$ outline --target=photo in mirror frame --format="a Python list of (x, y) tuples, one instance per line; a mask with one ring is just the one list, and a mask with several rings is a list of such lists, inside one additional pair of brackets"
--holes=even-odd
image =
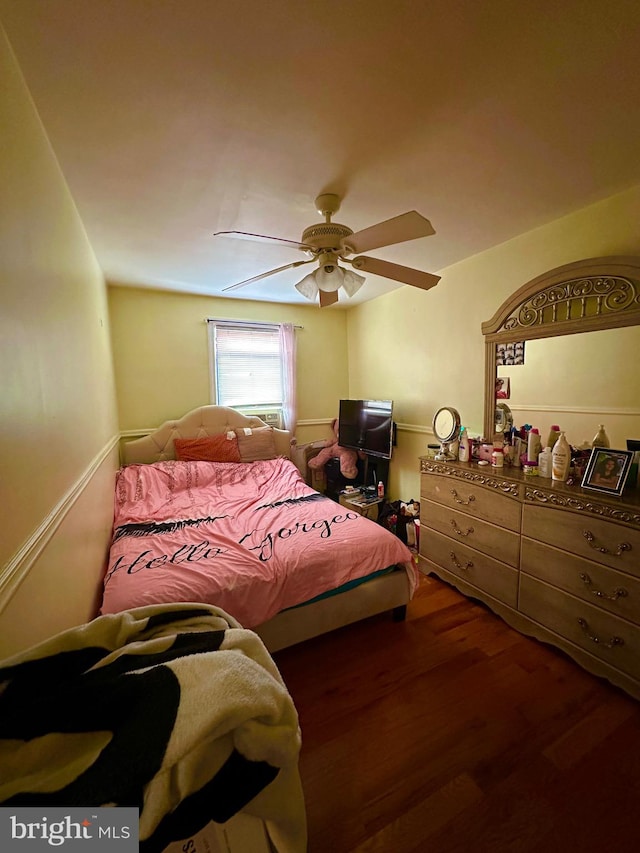
[(525, 341), (517, 341), (519, 342), (496, 343), (496, 366), (513, 365), (523, 365), (525, 362)]
[(496, 399), (510, 399), (510, 377), (496, 377), (495, 394)]

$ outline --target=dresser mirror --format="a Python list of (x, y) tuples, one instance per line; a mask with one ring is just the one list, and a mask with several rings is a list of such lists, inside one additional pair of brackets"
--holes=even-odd
[[(640, 257), (615, 256), (580, 261), (551, 270), (519, 288), (482, 327), (485, 343), (485, 383), (484, 436), (489, 439), (494, 435), (499, 403), (496, 396), (497, 379), (509, 380), (510, 391), (509, 402), (516, 425), (531, 423), (543, 432), (557, 422), (566, 433), (568, 440), (576, 445), (593, 438), (600, 423), (605, 423), (614, 447), (626, 448), (626, 439), (640, 438), (640, 373), (637, 369), (637, 354), (640, 350)], [(498, 364), (506, 344), (522, 344), (524, 364)]]
[[(545, 430), (553, 423), (560, 424), (574, 445), (593, 440), (599, 424), (603, 422), (613, 446), (624, 449), (626, 439), (640, 436), (640, 371), (637, 366), (640, 350), (640, 325), (565, 336), (526, 341), (526, 362), (519, 366), (497, 365), (497, 379), (509, 380), (510, 395), (509, 402), (517, 427), (526, 422)], [(495, 408), (501, 407), (499, 399)]]

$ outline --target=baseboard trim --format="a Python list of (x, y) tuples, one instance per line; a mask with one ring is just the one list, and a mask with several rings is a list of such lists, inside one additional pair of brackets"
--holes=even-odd
[(116, 435), (110, 439), (77, 480), (8, 563), (4, 567), (0, 576), (0, 614), (4, 609), (17, 589), (58, 529), (92, 478), (109, 455), (118, 445), (120, 436)]

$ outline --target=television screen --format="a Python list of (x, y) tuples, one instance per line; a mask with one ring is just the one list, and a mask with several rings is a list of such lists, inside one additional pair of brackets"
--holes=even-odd
[(344, 447), (361, 451), (370, 455), (390, 459), (392, 454), (393, 434), (392, 407), (394, 402), (387, 400), (340, 400), (338, 429), (339, 433), (339, 444)]

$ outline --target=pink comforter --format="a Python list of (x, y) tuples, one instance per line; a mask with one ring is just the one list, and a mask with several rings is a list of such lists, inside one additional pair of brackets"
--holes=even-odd
[(118, 474), (115, 497), (114, 534), (105, 581), (101, 614), (112, 613), (148, 604), (199, 601), (219, 606), (248, 628), (259, 625), (283, 609), (399, 562), (408, 573), (413, 591), (417, 574), (407, 547), (385, 528), (339, 505), (307, 486), (292, 461), (280, 459), (250, 463), (168, 462), (124, 467)]

